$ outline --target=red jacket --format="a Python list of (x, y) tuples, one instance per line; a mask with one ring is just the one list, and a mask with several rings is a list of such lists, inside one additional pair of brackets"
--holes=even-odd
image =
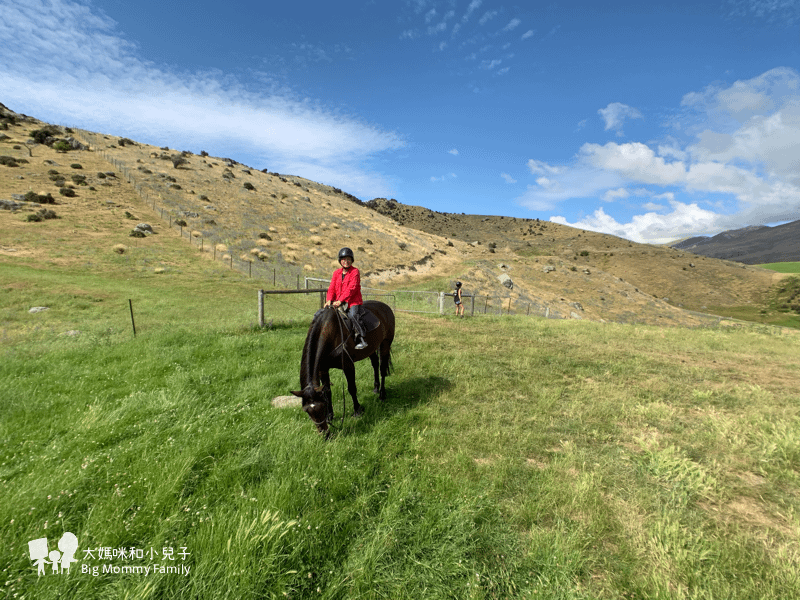
[(343, 269), (339, 268), (333, 274), (330, 285), (327, 292), (327, 300), (332, 302), (337, 301), (347, 302), (349, 306), (354, 306), (363, 304), (361, 292), (360, 274), (357, 268), (351, 267), (343, 278), (342, 275)]

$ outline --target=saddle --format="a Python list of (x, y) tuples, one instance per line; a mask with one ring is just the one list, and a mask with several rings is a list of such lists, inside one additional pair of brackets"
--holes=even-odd
[[(376, 317), (372, 311), (362, 305), (361, 309), (364, 334), (366, 334), (376, 329), (381, 325), (380, 320)], [(343, 304), (337, 309), (342, 317), (347, 328), (352, 331), (355, 326), (351, 323), (352, 319), (347, 309), (348, 307)], [(320, 315), (325, 309), (320, 309), (315, 313), (314, 318)]]

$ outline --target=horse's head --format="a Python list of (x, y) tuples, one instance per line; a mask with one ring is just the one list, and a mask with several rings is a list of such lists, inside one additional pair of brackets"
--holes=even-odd
[(328, 427), (331, 416), (329, 410), (329, 403), (326, 395), (325, 390), (322, 386), (316, 387), (309, 384), (301, 391), (291, 391), (292, 394), (302, 399), (302, 406), (317, 427), (319, 433), (327, 433)]

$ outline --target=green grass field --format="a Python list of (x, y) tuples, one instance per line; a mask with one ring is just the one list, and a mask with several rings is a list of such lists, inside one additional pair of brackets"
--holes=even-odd
[[(354, 420), (349, 397), (343, 429), (338, 427), (342, 409), (342, 375), (333, 372), (336, 435), (324, 442), (301, 409), (273, 409), (271, 399), (297, 388), (301, 347), (318, 298), (268, 299), (266, 311), (271, 328), (255, 328), (257, 283), (211, 266), (154, 275), (150, 269), (101, 272), (0, 265), (3, 352), (0, 370), (0, 531), (4, 597), (13, 598), (642, 598), (800, 599), (800, 394), (800, 336), (760, 325), (691, 330), (516, 317), (455, 318), (399, 314), (388, 402), (380, 404), (371, 393), (372, 375), (368, 362), (356, 366), (365, 416)], [(77, 535), (79, 547), (69, 574), (41, 575), (28, 554), (28, 542), (47, 536), (52, 551), (65, 530)], [(127, 299), (133, 302), (138, 334), (133, 338)], [(189, 569), (142, 573), (131, 570), (166, 566)], [(30, 315), (30, 306), (51, 306), (49, 311)]]
[(775, 271), (779, 273), (785, 273), (800, 274), (800, 262), (782, 262), (780, 263), (770, 263), (758, 265), (767, 269)]

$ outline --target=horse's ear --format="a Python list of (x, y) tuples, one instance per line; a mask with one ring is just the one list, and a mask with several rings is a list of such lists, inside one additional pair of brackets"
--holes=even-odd
[(303, 398), (303, 396), (302, 391), (291, 391), (291, 395), (292, 394), (297, 397)]

